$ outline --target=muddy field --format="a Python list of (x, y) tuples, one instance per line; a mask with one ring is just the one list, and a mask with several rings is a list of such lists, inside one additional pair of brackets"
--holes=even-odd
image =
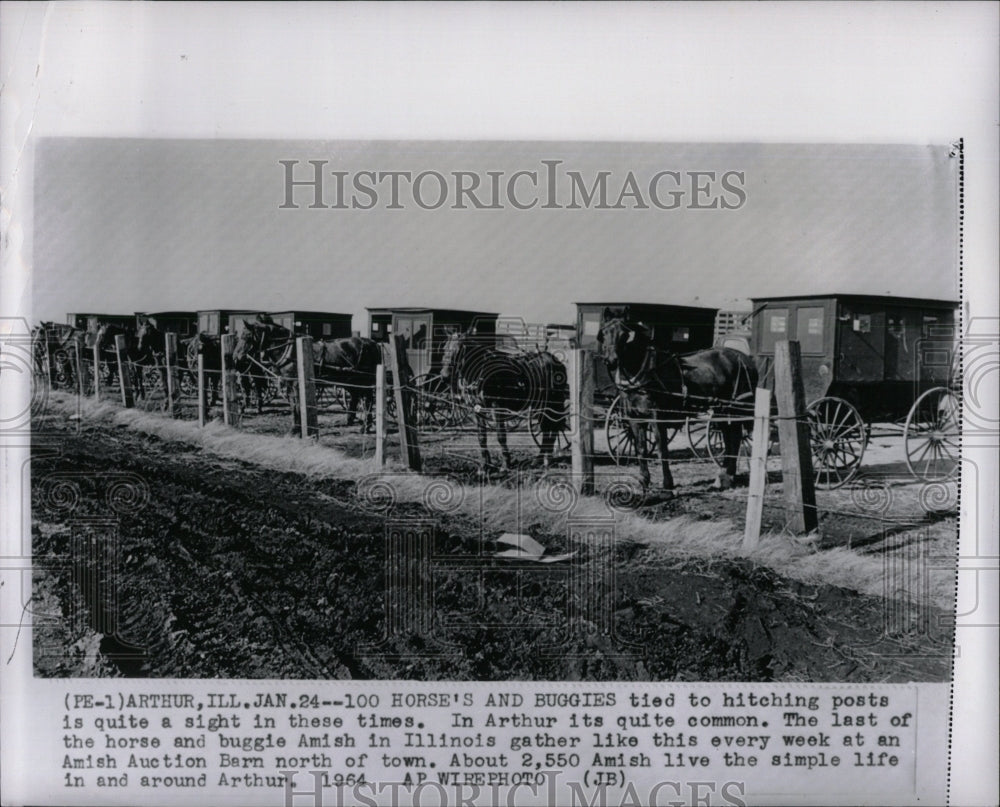
[[(190, 441), (161, 439), (103, 417), (71, 419), (72, 406), (55, 407), (38, 422), (32, 462), (35, 643), (36, 670), (44, 676), (104, 675), (265, 678), (388, 678), (474, 680), (762, 680), (869, 681), (947, 680), (951, 672), (948, 607), (938, 598), (877, 596), (870, 579), (862, 589), (827, 582), (782, 570), (792, 562), (733, 557), (695, 557), (649, 539), (658, 524), (687, 524), (690, 531), (730, 533), (742, 523), (746, 490), (711, 491), (711, 464), (677, 461), (683, 493), (668, 502), (652, 495), (633, 508), (644, 529), (633, 536), (624, 522), (612, 543), (581, 542), (543, 522), (523, 526), (551, 555), (570, 555), (553, 563), (500, 557), (499, 526), (462, 510), (443, 513), (412, 502), (398, 502), (390, 517), (430, 536), (434, 563), (412, 552), (387, 556), (387, 521), (353, 479), (286, 472), (214, 453)], [(825, 494), (821, 534), (795, 563), (823, 563), (834, 550), (879, 569), (882, 557), (912, 557), (911, 533), (916, 529), (924, 556), (946, 565), (954, 552), (955, 516), (947, 507), (931, 514), (915, 505), (917, 491), (899, 483), (888, 521), (850, 515), (848, 493)], [(477, 480), (474, 463), (430, 446), (427, 466), (472, 483)], [(526, 445), (516, 453), (523, 468), (517, 479), (490, 479), (490, 486), (526, 487), (540, 474)], [(111, 533), (115, 536), (114, 561), (63, 561)], [(347, 456), (364, 456), (367, 436), (330, 427)], [(781, 532), (781, 508), (767, 507), (764, 528)], [(872, 478), (894, 474), (891, 461), (880, 463), (875, 445)], [(117, 609), (110, 609), (100, 592), (117, 591)], [(578, 581), (598, 579), (599, 596)], [(780, 485), (769, 486), (769, 501), (780, 495)]]

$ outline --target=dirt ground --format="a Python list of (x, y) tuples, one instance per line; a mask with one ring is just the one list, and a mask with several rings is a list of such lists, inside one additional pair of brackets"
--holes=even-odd
[[(108, 422), (72, 422), (51, 414), (33, 448), (33, 548), (36, 560), (35, 609), (51, 613), (35, 625), (36, 671), (45, 676), (112, 675), (165, 677), (328, 678), (450, 680), (730, 680), (879, 681), (948, 680), (951, 668), (948, 613), (926, 603), (911, 606), (827, 584), (806, 585), (743, 559), (678, 559), (662, 548), (621, 538), (610, 545), (572, 545), (567, 536), (531, 532), (549, 553), (573, 553), (567, 560), (549, 564), (497, 557), (496, 531), (463, 515), (431, 514), (414, 505), (398, 505), (393, 518), (433, 521), (434, 570), (414, 558), (387, 562), (386, 520), (363, 505), (353, 481), (320, 480), (211, 455), (192, 445), (158, 439)], [(746, 491), (710, 491), (712, 468), (678, 463), (682, 494), (667, 502), (651, 497), (640, 510), (651, 519), (684, 516), (729, 527), (743, 518)], [(874, 552), (892, 540), (892, 531), (826, 513), (822, 543)], [(118, 527), (114, 574), (58, 563), (106, 527), (109, 512)], [(125, 474), (144, 479), (149, 498), (115, 505), (114, 480)], [(953, 545), (954, 517), (910, 518), (935, 533), (940, 552)], [(475, 478), (475, 463), (450, 462), (448, 452), (428, 449), (428, 465)], [(81, 579), (117, 589), (117, 613), (111, 616)], [(596, 604), (579, 581), (599, 570), (603, 600)], [(54, 492), (53, 485), (70, 476), (77, 492), (69, 505)], [(433, 598), (414, 598), (412, 582), (431, 574)], [(781, 530), (782, 508), (767, 507), (764, 527)], [(891, 504), (910, 519), (905, 489)], [(367, 438), (356, 432), (340, 446), (364, 445)], [(526, 471), (534, 467), (519, 453)]]

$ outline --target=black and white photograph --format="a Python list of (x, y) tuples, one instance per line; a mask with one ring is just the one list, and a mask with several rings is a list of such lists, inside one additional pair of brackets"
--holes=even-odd
[[(32, 332), (33, 360), (49, 383), (34, 425), (32, 548), (36, 559), (85, 553), (87, 565), (35, 576), (34, 602), (78, 619), (35, 623), (36, 675), (462, 680), (947, 681), (955, 594), (961, 384), (956, 346), (962, 143), (933, 146), (268, 142), (51, 139), (36, 149), (34, 298), (40, 312), (59, 305)], [(112, 537), (81, 526), (94, 519), (116, 519)]]
[(602, 804), (990, 804), (996, 767), (997, 230), (997, 8), (988, 4), (221, 4), (4, 3), (2, 8), (3, 303), (0, 312), (0, 472), (4, 502), (0, 727), (5, 804)]

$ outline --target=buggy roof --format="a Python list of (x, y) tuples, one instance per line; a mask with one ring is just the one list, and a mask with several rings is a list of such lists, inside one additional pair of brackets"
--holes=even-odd
[(266, 312), (271, 316), (278, 316), (290, 314), (298, 318), (314, 319), (333, 318), (341, 319), (346, 318), (352, 318), (354, 314), (344, 313), (318, 311), (296, 310), (283, 310), (279, 311), (272, 311)]
[(870, 295), (832, 292), (828, 294), (812, 294), (752, 297), (753, 304), (772, 302), (785, 302), (801, 300), (828, 300), (833, 299), (857, 302), (879, 303), (890, 306), (957, 308), (959, 304), (957, 300), (950, 300), (923, 298), (901, 297), (890, 295)]
[(715, 312), (719, 310), (718, 308), (701, 306), (679, 305), (668, 303), (636, 302), (575, 302), (574, 305), (579, 306), (592, 306), (596, 307), (603, 306), (614, 308), (619, 308), (627, 306), (634, 308), (671, 310), (701, 312)]
[(429, 307), (365, 307), (368, 312), (377, 314), (400, 313), (414, 314), (417, 313), (428, 313), (445, 316), (454, 315), (465, 317), (472, 316), (490, 317), (497, 318), (499, 314), (492, 312), (458, 309), (435, 308)]

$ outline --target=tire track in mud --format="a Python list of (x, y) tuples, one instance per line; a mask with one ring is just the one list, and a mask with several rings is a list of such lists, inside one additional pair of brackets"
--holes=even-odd
[[(140, 615), (130, 608), (122, 612), (121, 637), (138, 628), (144, 639), (154, 638), (152, 650), (186, 653), (176, 643), (159, 641), (140, 623), (153, 621), (149, 611), (157, 611), (173, 637), (205, 634), (204, 596), (196, 584), (213, 584), (216, 602), (226, 599), (226, 612), (251, 612), (255, 631), (270, 633), (276, 650), (297, 660), (293, 671), (305, 677), (349, 678), (360, 671), (354, 658), (323, 652), (323, 658), (289, 626), (285, 617), (269, 600), (274, 592), (260, 578), (280, 579), (282, 552), (273, 546), (266, 551), (255, 541), (254, 524), (276, 530), (285, 529), (301, 543), (297, 554), (322, 551), (322, 540), (331, 530), (314, 531), (323, 524), (334, 527), (349, 514), (354, 530), (367, 521), (372, 537), (381, 540), (381, 524), (352, 505), (349, 498), (315, 490), (302, 493), (303, 480), (205, 456), (188, 448), (120, 431), (79, 437), (67, 434), (59, 457), (35, 459), (35, 480), (49, 471), (81, 471), (83, 517), (101, 510), (100, 478), (109, 472), (130, 471), (142, 475), (152, 494), (144, 511), (122, 518), (121, 560), (124, 565), (122, 600), (139, 600), (147, 606)], [(60, 526), (35, 518), (36, 552), (50, 550), (51, 537), (60, 534)], [(255, 560), (258, 575), (237, 576), (231, 562), (235, 553)], [(144, 568), (156, 572), (158, 586), (135, 585)], [(123, 674), (136, 673), (135, 664), (126, 662), (117, 665)], [(325, 484), (346, 494), (349, 484)], [(51, 536), (39, 547), (39, 530)], [(233, 675), (249, 674), (241, 669), (233, 669)], [(149, 554), (143, 559), (135, 557), (145, 549)], [(307, 496), (309, 508), (304, 518), (303, 510)]]
[[(121, 517), (121, 636), (149, 650), (144, 667), (119, 666), (123, 674), (183, 677), (397, 678), (475, 680), (942, 680), (948, 673), (948, 659), (877, 658), (851, 650), (877, 642), (881, 602), (830, 586), (804, 586), (740, 560), (675, 560), (624, 542), (610, 560), (617, 574), (615, 617), (620, 638), (642, 648), (643, 660), (616, 660), (614, 645), (587, 623), (567, 640), (559, 628), (545, 622), (564, 610), (569, 592), (561, 569), (525, 568), (524, 579), (511, 573), (517, 564), (496, 561), (476, 574), (449, 572), (437, 581), (433, 618), (446, 619), (456, 655), (433, 659), (395, 659), (427, 649), (421, 636), (410, 636), (387, 646), (385, 658), (363, 657), (358, 648), (377, 643), (382, 635), (385, 589), (384, 520), (361, 509), (351, 481), (318, 480), (215, 457), (190, 446), (98, 424), (54, 436), (62, 454), (33, 460), (35, 481), (54, 471), (82, 471), (89, 475), (81, 501), (84, 514), (96, 514), (102, 506), (101, 477), (116, 470), (138, 473), (148, 483), (151, 496), (145, 509)], [(461, 519), (439, 519), (437, 552), (467, 552), (479, 546), (478, 526)], [(56, 553), (66, 548), (66, 526), (39, 521), (34, 526), (35, 552)], [(420, 506), (397, 505), (401, 514), (423, 515)], [(564, 545), (565, 537), (537, 536), (549, 544)], [(544, 655), (555, 644), (563, 655)], [(907, 650), (904, 641), (888, 649)]]

